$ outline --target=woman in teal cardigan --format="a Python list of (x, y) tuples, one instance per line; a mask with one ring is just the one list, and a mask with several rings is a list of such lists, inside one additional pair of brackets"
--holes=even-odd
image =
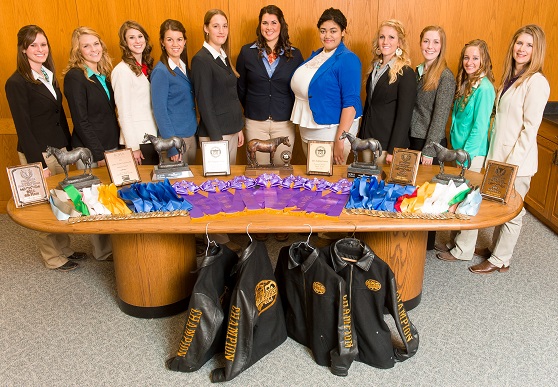
[[(479, 173), (485, 161), (488, 150), (488, 134), (495, 97), (494, 80), (491, 61), (486, 43), (482, 40), (473, 40), (466, 44), (462, 50), (458, 68), (457, 87), (452, 116), (452, 124), (450, 132), (450, 139), (453, 149), (465, 149), (471, 155), (471, 164), (468, 169)], [(439, 259), (452, 262), (461, 261), (470, 261), (473, 257), (478, 230), (464, 230), (451, 233), (451, 241), (447, 244), (436, 244), (435, 249), (441, 252), (436, 254)]]
[(482, 40), (473, 40), (465, 45), (461, 53), (457, 79), (457, 87), (452, 116), (452, 123), (450, 133), (450, 139), (453, 149), (463, 149), (469, 153), (471, 160), (470, 169), (478, 172), (482, 167), (488, 151), (488, 132), (490, 124), (490, 118), (493, 108), (495, 98), (494, 79), (491, 61), (486, 43)]

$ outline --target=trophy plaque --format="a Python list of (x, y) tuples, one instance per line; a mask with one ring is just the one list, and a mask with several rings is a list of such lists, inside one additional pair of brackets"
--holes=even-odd
[(309, 140), (307, 144), (307, 169), (306, 173), (309, 175), (326, 175), (331, 176), (333, 173), (333, 160), (334, 162), (333, 154), (334, 142)]
[(402, 148), (394, 148), (392, 161), (389, 176), (387, 180), (390, 183), (395, 183), (403, 185), (415, 185), (418, 170), (421, 158), (421, 152)]
[(230, 162), (228, 144), (228, 140), (222, 140), (220, 141), (207, 141), (201, 143), (203, 168), (203, 174), (205, 177), (209, 176), (230, 175)]
[(41, 163), (34, 163), (25, 165), (12, 167), (7, 167), (7, 171), (13, 196), (15, 206), (18, 208), (30, 205), (42, 203), (49, 201), (49, 193), (43, 173), (43, 168)]
[(135, 162), (131, 148), (127, 148), (125, 149), (105, 152), (105, 160), (111, 180), (116, 186), (121, 186), (138, 182), (142, 181), (141, 180), (137, 166)]
[[(283, 151), (281, 154), (281, 159), (284, 165), (274, 165), (274, 156), (277, 150), (280, 145), (291, 146), (288, 135), (283, 137), (279, 137), (268, 140), (253, 139), (248, 142), (246, 146), (247, 158), (248, 165), (246, 166), (245, 173), (246, 176), (258, 176), (264, 173), (281, 175), (282, 176), (287, 176), (293, 173), (293, 169), (290, 164), (291, 152), (287, 151)], [(256, 157), (256, 152), (269, 153), (269, 157), (270, 163), (263, 165), (259, 164)]]
[(178, 150), (178, 154), (182, 156), (182, 160), (185, 156), (186, 150), (186, 146), (182, 138), (174, 136), (165, 139), (146, 133), (144, 136), (143, 143), (151, 142), (159, 158), (159, 164), (155, 166), (151, 174), (152, 181), (159, 181), (167, 179), (177, 179), (194, 176), (186, 162), (182, 161), (165, 161), (163, 157), (163, 151), (167, 151), (172, 148), (176, 148)]
[[(377, 158), (381, 156), (382, 152), (382, 147), (378, 140), (372, 138), (366, 139), (361, 139), (352, 134), (353, 133), (343, 131), (339, 139), (340, 140), (347, 139), (351, 145), (351, 149), (353, 153), (353, 162), (347, 169), (347, 177), (352, 178), (362, 176), (381, 176), (383, 173), (382, 168), (377, 166)], [(358, 151), (371, 150), (373, 158), (372, 162), (358, 162)]]
[(517, 174), (518, 166), (516, 165), (493, 161), (488, 161), (484, 177), (481, 185), (480, 192), (483, 197), (490, 200), (498, 201), (503, 203), (507, 203), (514, 187), (514, 182)]
[[(69, 185), (73, 185), (78, 191), (86, 187), (90, 187), (94, 184), (100, 184), (101, 180), (92, 174), (92, 169), (93, 157), (91, 152), (88, 148), (78, 147), (68, 152), (65, 147), (60, 149), (51, 146), (47, 146), (46, 153), (46, 157), (53, 155), (61, 166), (65, 174), (65, 178), (58, 185), (63, 189)], [(69, 177), (68, 172), (68, 165), (75, 163), (79, 160), (84, 165), (83, 174)]]

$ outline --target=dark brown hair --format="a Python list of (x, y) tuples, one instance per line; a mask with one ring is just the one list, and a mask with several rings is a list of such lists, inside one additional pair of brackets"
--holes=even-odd
[(49, 52), (47, 59), (43, 65), (53, 73), (53, 84), (57, 85), (57, 81), (55, 72), (55, 68), (51, 53), (51, 47), (48, 38), (43, 29), (36, 25), (26, 25), (19, 30), (17, 36), (17, 66), (16, 71), (23, 76), (26, 81), (33, 83), (41, 83), (34, 78), (28, 57), (23, 51), (27, 49), (35, 40), (38, 34), (42, 34), (46, 39)]
[(278, 7), (274, 5), (267, 5), (260, 10), (259, 17), (259, 23), (256, 29), (257, 41), (256, 43), (259, 50), (259, 56), (262, 57), (264, 49), (268, 55), (272, 50), (267, 44), (265, 37), (261, 33), (261, 27), (262, 19), (265, 14), (275, 15), (279, 22), (281, 28), (277, 43), (273, 51), (277, 56), (282, 50), (288, 61), (292, 58), (291, 45), (288, 30), (288, 25), (285, 20), (282, 10)]
[(171, 19), (167, 19), (161, 24), (160, 29), (160, 42), (162, 50), (160, 61), (166, 66), (168, 70), (171, 74), (176, 75), (176, 74), (170, 67), (168, 63), (168, 59), (169, 57), (163, 45), (164, 37), (166, 32), (170, 30), (173, 31), (177, 31), (181, 32), (184, 38), (185, 42), (184, 48), (179, 58), (185, 63), (188, 74), (190, 71), (188, 63), (188, 58), (186, 42), (187, 39), (186, 34), (186, 30), (180, 21)]
[(128, 42), (126, 40), (126, 32), (130, 29), (138, 30), (144, 37), (146, 45), (142, 53), (142, 62), (146, 64), (148, 77), (153, 68), (153, 64), (154, 60), (151, 55), (152, 47), (149, 36), (143, 27), (138, 23), (130, 20), (123, 23), (119, 31), (119, 43), (122, 54), (122, 61), (126, 63), (134, 73), (139, 77), (142, 73), (141, 63), (138, 65), (134, 56), (128, 46)]

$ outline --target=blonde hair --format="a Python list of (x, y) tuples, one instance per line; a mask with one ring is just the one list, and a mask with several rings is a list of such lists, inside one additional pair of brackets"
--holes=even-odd
[[(225, 13), (225, 12), (219, 9), (211, 9), (206, 12), (204, 19), (204, 27), (208, 28), (212, 18), (216, 15), (221, 15), (226, 19), (228, 25), (228, 18)], [(230, 44), (229, 40), (230, 34), (227, 34), (227, 38), (225, 42), (221, 47), (227, 56), (230, 57), (230, 53), (229, 50)], [(230, 67), (237, 78), (241, 77), (240, 76), (231, 62)], [(209, 34), (205, 32), (205, 29), (203, 29), (204, 35), (204, 40), (209, 43)]]
[(537, 25), (532, 24), (524, 26), (517, 30), (510, 42), (505, 59), (504, 66), (504, 70), (502, 78), (502, 83), (500, 86), (500, 90), (503, 88), (506, 82), (513, 78), (514, 74), (515, 61), (513, 57), (513, 49), (517, 40), (521, 34), (527, 34), (532, 36), (533, 40), (533, 47), (530, 61), (528, 63), (525, 69), (517, 80), (515, 85), (519, 85), (533, 74), (538, 72), (543, 73), (543, 69), (546, 47), (546, 41), (545, 34), (541, 27)]
[(420, 39), (421, 45), (425, 34), (428, 32), (433, 31), (438, 33), (440, 37), (440, 50), (438, 56), (429, 67), (423, 79), (423, 91), (429, 91), (436, 90), (439, 84), (440, 79), (443, 72), (448, 66), (445, 58), (446, 46), (446, 34), (442, 27), (434, 25), (428, 26), (423, 29), (420, 35)]
[[(467, 105), (469, 97), (472, 93), (473, 85), (477, 84), (484, 75), (494, 86), (494, 76), (492, 70), (492, 64), (488, 49), (487, 43), (483, 40), (479, 39), (475, 39), (465, 44), (461, 52), (458, 67), (458, 72), (456, 80), (457, 86), (455, 97), (455, 101), (461, 99), (460, 104), (460, 108), (462, 109)], [(470, 77), (465, 71), (463, 65), (463, 60), (467, 47), (478, 47), (480, 54), (480, 68)]]
[(82, 69), (86, 78), (91, 81), (87, 75), (86, 64), (80, 49), (79, 38), (85, 35), (91, 35), (97, 38), (101, 44), (102, 50), (101, 58), (97, 65), (97, 69), (100, 74), (106, 76), (109, 80), (112, 69), (112, 62), (107, 50), (106, 46), (97, 32), (91, 28), (82, 26), (75, 29), (72, 34), (70, 56), (67, 67), (64, 69), (63, 74), (65, 74), (70, 70), (74, 68)]
[(381, 28), (385, 26), (395, 29), (397, 33), (399, 42), (399, 48), (403, 51), (400, 56), (395, 56), (396, 59), (393, 65), (389, 70), (389, 84), (395, 83), (398, 75), (403, 75), (403, 67), (411, 65), (410, 56), (410, 52), (403, 24), (399, 20), (391, 19), (382, 22), (378, 28), (372, 43), (372, 51), (373, 57), (367, 73), (368, 76), (373, 71), (373, 67), (375, 62), (382, 59), (382, 55), (377, 53), (379, 49), (378, 41)]

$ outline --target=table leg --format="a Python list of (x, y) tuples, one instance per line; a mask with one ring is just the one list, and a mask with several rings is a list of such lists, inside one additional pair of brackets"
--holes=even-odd
[(376, 254), (390, 266), (395, 275), (398, 289), (407, 310), (411, 310), (419, 304), (421, 299), (426, 255), (426, 250), (428, 231), (392, 232), (374, 232), (358, 233), (357, 237), (369, 245)]
[(165, 317), (179, 313), (187, 309), (189, 297), (196, 277), (190, 273), (196, 269), (195, 250), (195, 239), (193, 234), (112, 234), (112, 240), (116, 282), (120, 309), (125, 313), (136, 317), (147, 318)]

